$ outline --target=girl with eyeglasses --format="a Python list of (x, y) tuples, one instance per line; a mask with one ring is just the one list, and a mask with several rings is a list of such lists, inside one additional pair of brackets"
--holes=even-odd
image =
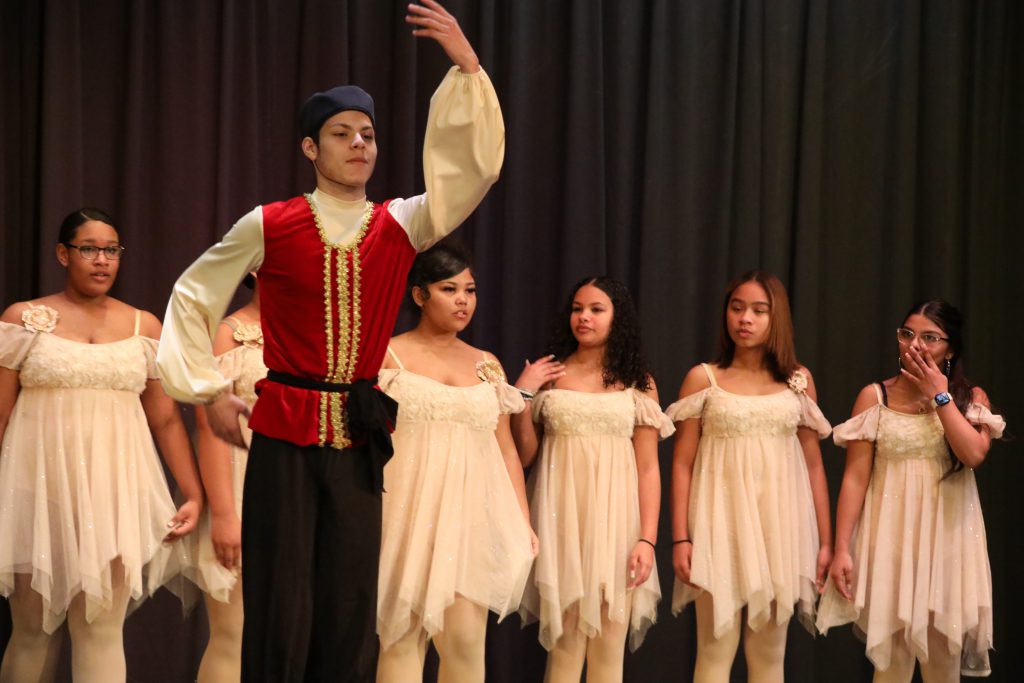
[[(67, 273), (63, 292), (12, 305), (0, 316), (0, 489), (3, 493), (0, 521), (0, 592), (9, 597), (14, 629), (0, 669), (2, 683), (49, 680), (55, 665), (53, 632), (66, 620), (72, 644), (71, 667), (75, 681), (124, 681), (126, 677), (122, 632), (125, 613), (186, 567), (188, 559), (180, 543), (168, 543), (193, 531), (203, 504), (202, 489), (188, 439), (175, 403), (165, 394), (156, 376), (155, 355), (161, 325), (155, 317), (110, 297), (123, 250), (113, 221), (101, 211), (85, 208), (67, 215), (61, 226), (55, 257)], [(176, 511), (154, 444), (155, 437), (186, 501)]]
[(678, 400), (665, 411), (677, 424), (673, 463), (673, 563), (676, 576), (673, 598), (674, 613), (695, 601), (697, 633), (697, 654), (694, 680), (698, 683), (727, 683), (742, 631), (749, 681), (782, 683), (788, 623), (795, 612), (812, 632), (814, 607), (831, 559), (831, 523), (827, 488), (818, 440), (832, 431), (817, 405), (815, 385), (809, 371), (797, 361), (787, 292), (777, 276), (757, 269), (740, 275), (727, 286), (723, 302), (718, 357), (714, 363), (694, 366), (683, 380)]
[(852, 418), (834, 429), (835, 444), (847, 447), (846, 466), (838, 505), (835, 557), (817, 619), (820, 631), (851, 622), (866, 644), (866, 654), (875, 667), (874, 683), (909, 683), (919, 660), (924, 683), (960, 681), (960, 675), (983, 676), (990, 672), (988, 651), (992, 646), (992, 590), (984, 524), (973, 470), (985, 460), (992, 439), (1001, 437), (1005, 421), (992, 413), (986, 393), (966, 379), (963, 367), (962, 317), (955, 307), (940, 299), (914, 304), (897, 331), (900, 371), (894, 377), (865, 387), (856, 398)]

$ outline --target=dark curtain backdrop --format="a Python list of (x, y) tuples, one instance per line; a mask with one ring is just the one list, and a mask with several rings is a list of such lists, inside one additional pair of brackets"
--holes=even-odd
[[(1020, 214), (1024, 150), (1021, 46), (1023, 9), (1013, 0), (760, 0), (635, 1), (451, 0), (450, 8), (459, 18), (497, 87), (507, 122), (507, 156), (501, 179), (460, 233), (476, 254), (481, 301), (468, 339), (497, 353), (513, 376), (525, 358), (538, 355), (569, 284), (586, 274), (607, 273), (628, 281), (640, 305), (648, 351), (664, 405), (672, 401), (686, 369), (713, 353), (725, 281), (756, 265), (777, 272), (791, 289), (800, 358), (813, 370), (824, 411), (834, 424), (845, 419), (859, 387), (895, 372), (894, 330), (907, 306), (921, 297), (947, 297), (966, 313), (969, 370), (1020, 434), (1024, 433)], [(375, 0), (0, 0), (0, 238), (0, 301), (8, 303), (59, 290), (63, 279), (52, 254), (58, 222), (71, 209), (90, 204), (113, 211), (128, 250), (115, 295), (158, 314), (177, 275), (251, 206), (312, 189), (314, 180), (294, 137), (294, 111), (309, 92), (345, 82), (358, 82), (377, 98), (380, 157), (370, 193), (375, 200), (422, 192), (421, 145), (430, 95), (448, 66), (438, 46), (415, 42), (403, 20), (404, 2)], [(977, 477), (986, 514), (996, 600), (992, 681), (1024, 681), (1019, 570), (1024, 561), (1018, 494), (1024, 472), (1024, 449), (1019, 441), (996, 445)], [(201, 608), (185, 620), (164, 595), (129, 619), (126, 630), (130, 679), (155, 683), (191, 680), (206, 636)], [(669, 444), (662, 448), (664, 498), (658, 562), (664, 596), (658, 623), (626, 665), (626, 681), (689, 681), (695, 653), (693, 613), (670, 615)], [(816, 641), (794, 626), (788, 646), (787, 681), (857, 682), (871, 679), (862, 645), (844, 628)], [(544, 661), (534, 628), (521, 631), (515, 617), (490, 631), (488, 682), (539, 681)], [(842, 450), (823, 444), (834, 507), (843, 469)]]

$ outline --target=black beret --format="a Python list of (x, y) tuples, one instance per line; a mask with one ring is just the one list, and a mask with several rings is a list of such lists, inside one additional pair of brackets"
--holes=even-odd
[(327, 119), (339, 112), (349, 110), (355, 110), (365, 113), (374, 124), (374, 105), (372, 97), (362, 89), (353, 85), (345, 85), (336, 87), (326, 91), (313, 94), (302, 106), (299, 112), (299, 127), (300, 139), (307, 137), (317, 138), (320, 128)]

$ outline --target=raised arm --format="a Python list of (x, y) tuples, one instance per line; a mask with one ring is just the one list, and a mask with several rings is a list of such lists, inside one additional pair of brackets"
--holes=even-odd
[[(527, 400), (527, 408), (522, 412), (511, 416), (511, 429), (517, 451), (524, 468), (530, 466), (536, 458), (541, 436), (541, 427), (532, 420), (532, 403)], [(550, 355), (539, 359), (533, 363), (526, 361), (523, 370), (513, 386), (519, 389), (535, 395), (541, 388), (565, 374), (564, 365)]]
[(455, 65), (448, 73), (432, 97), (424, 142), (423, 161), (426, 193), (409, 199), (393, 201), (389, 206), (391, 213), (406, 230), (414, 247), (420, 251), (425, 250), (461, 225), (476, 208), (498, 177), (504, 158), (505, 128), (498, 99), (490, 80), (479, 64), (476, 54), (462, 32), (455, 18), (436, 2), (424, 0), (423, 5), (410, 5), (406, 21), (417, 26), (414, 35), (435, 40), (442, 46)]

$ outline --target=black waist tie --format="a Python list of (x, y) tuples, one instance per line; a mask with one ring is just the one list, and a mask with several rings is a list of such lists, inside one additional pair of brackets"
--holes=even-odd
[(365, 441), (371, 461), (374, 491), (383, 491), (383, 468), (394, 453), (391, 438), (391, 428), (396, 424), (398, 403), (375, 387), (378, 378), (361, 379), (350, 384), (326, 382), (275, 371), (269, 369), (267, 379), (280, 384), (315, 391), (338, 393), (347, 392), (346, 413), (348, 428), (354, 441)]

